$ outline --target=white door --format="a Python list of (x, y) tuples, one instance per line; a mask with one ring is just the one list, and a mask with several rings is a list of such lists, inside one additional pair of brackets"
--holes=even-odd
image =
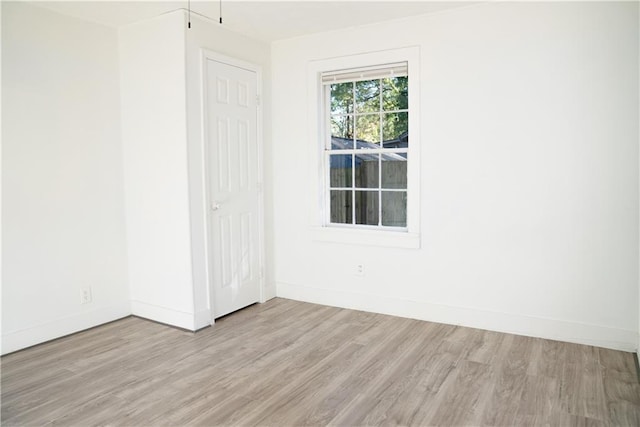
[(205, 115), (207, 123), (207, 153), (210, 257), (213, 318), (217, 318), (259, 301), (261, 280), (260, 263), (260, 185), (257, 131), (257, 72), (209, 59), (205, 63), (206, 81), (206, 96)]

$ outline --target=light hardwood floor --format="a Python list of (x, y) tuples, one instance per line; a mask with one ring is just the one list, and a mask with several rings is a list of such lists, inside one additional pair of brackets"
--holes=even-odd
[(2, 425), (267, 425), (271, 426), (432, 425), (640, 425), (640, 388), (632, 354), (598, 348), (374, 314), (279, 299), (256, 305), (219, 320), (214, 327), (192, 334), (134, 317), (125, 319), (3, 357), (1, 361)]

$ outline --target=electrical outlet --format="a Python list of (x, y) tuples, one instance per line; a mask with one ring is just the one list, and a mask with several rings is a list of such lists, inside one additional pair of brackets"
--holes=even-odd
[(92, 299), (92, 295), (91, 288), (89, 287), (83, 287), (85, 288), (81, 288), (81, 304), (86, 304), (91, 303)]
[(365, 274), (365, 269), (363, 264), (357, 264), (355, 270), (355, 274), (358, 276), (364, 276)]

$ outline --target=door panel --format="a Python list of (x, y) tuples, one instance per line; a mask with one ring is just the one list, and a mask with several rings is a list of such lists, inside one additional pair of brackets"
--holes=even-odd
[(259, 301), (260, 297), (259, 223), (260, 193), (258, 178), (257, 113), (257, 76), (255, 72), (216, 61), (207, 58), (206, 67), (206, 81), (207, 99), (206, 104), (208, 168), (208, 194), (210, 206), (210, 256), (213, 309), (214, 317), (219, 317)]

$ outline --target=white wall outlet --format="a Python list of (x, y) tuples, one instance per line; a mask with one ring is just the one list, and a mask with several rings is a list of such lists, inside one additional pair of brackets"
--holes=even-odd
[(81, 289), (81, 304), (87, 304), (91, 302), (92, 300), (92, 295), (91, 288), (89, 287), (84, 287), (82, 288)]
[(355, 274), (358, 276), (363, 276), (365, 275), (365, 271), (364, 264), (357, 264), (355, 270)]

